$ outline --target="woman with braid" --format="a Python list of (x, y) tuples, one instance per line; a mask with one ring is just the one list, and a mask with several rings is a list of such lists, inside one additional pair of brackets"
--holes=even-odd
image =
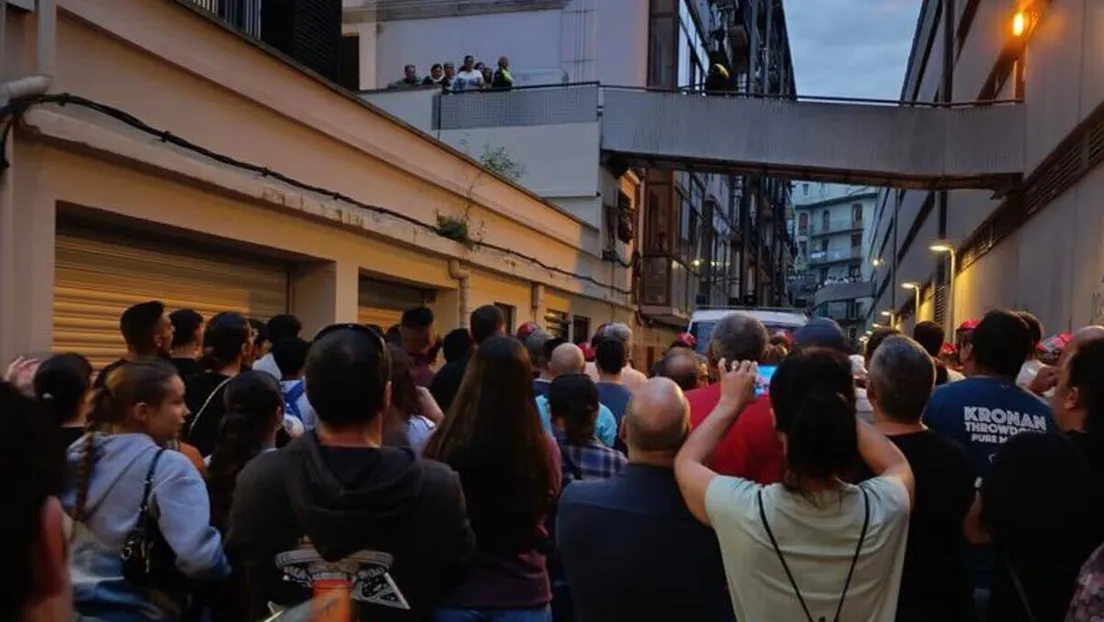
[[(184, 585), (190, 581), (223, 579), (230, 571), (217, 530), (210, 526), (210, 507), (204, 481), (185, 455), (163, 448), (177, 437), (186, 415), (183, 384), (172, 367), (159, 361), (137, 361), (121, 364), (91, 396), (87, 416), (88, 433), (69, 449), (70, 485), (61, 500), (74, 525), (70, 554), (74, 602), (78, 615), (106, 622), (141, 620), (172, 621), (180, 618), (188, 603)], [(182, 579), (166, 586), (156, 581), (133, 582), (133, 572), (125, 579), (121, 554), (128, 540), (132, 541), (149, 480), (146, 541), (156, 541), (152, 533), (158, 530), (170, 550), (156, 549), (158, 560), (170, 559)]]

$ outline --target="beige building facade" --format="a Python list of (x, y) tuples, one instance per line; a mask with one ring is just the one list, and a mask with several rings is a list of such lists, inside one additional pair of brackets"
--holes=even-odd
[[(37, 102), (2, 119), (13, 122), (3, 148), (8, 167), (0, 173), (0, 359), (51, 349), (80, 351), (100, 365), (123, 352), (117, 318), (127, 305), (151, 298), (206, 314), (232, 309), (260, 319), (285, 311), (299, 315), (309, 333), (331, 322), (394, 323), (403, 309), (423, 303), (435, 310), (441, 332), (464, 324), (469, 311), (482, 304), (500, 304), (513, 328), (525, 321), (561, 326), (564, 335), (582, 339), (605, 321), (625, 321), (636, 329), (638, 367), (649, 363), (670, 340), (669, 332), (638, 324), (631, 269), (602, 257), (603, 230), (480, 168), (475, 161), (334, 86), (184, 0), (56, 0), (27, 13), (9, 7), (0, 58), (0, 80), (10, 81), (36, 74), (51, 76), (50, 94), (69, 94), (83, 100)], [(434, 232), (440, 217), (466, 222), (471, 240), (456, 242)], [(630, 174), (620, 180), (625, 193), (636, 200), (638, 183)], [(632, 257), (633, 245), (621, 245), (619, 256)]]

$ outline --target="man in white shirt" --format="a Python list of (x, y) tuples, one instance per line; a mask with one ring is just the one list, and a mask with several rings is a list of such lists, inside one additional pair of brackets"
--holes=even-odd
[(457, 74), (452, 83), (452, 92), (458, 92), (472, 90), (480, 90), (484, 88), (485, 82), (482, 72), (474, 68), (475, 60), (473, 56), (469, 55), (464, 57), (462, 68)]
[[(298, 338), (303, 326), (299, 319), (290, 314), (279, 314), (271, 318), (266, 325), (271, 343), (275, 344), (282, 340)], [(280, 370), (271, 351), (270, 351), (252, 365), (252, 371), (262, 371), (269, 374), (279, 381), (283, 379), (283, 375)]]

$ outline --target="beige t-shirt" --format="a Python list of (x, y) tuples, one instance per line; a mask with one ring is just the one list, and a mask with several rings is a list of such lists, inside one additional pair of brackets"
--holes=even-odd
[[(805, 614), (760, 519), (756, 496), (761, 489), (766, 518), (813, 618), (833, 620), (864, 522), (864, 501), (859, 486), (844, 485), (842, 491), (824, 492), (810, 499), (786, 490), (780, 483), (764, 487), (742, 478), (719, 476), (712, 480), (706, 495), (706, 508), (719, 542), (737, 620), (806, 620)], [(851, 622), (894, 622), (907, 538), (910, 504), (906, 488), (895, 478), (876, 477), (862, 483), (870, 502), (870, 522), (839, 619)]]

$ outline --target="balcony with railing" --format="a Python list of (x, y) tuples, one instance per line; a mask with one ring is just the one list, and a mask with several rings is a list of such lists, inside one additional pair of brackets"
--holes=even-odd
[(827, 221), (820, 219), (812, 218), (807, 230), (810, 236), (822, 236), (827, 235), (858, 232), (862, 230), (864, 226), (864, 222), (861, 218), (854, 218), (852, 215), (847, 217), (832, 218)]
[(848, 248), (813, 251), (808, 254), (808, 266), (812, 266), (861, 260), (862, 252), (861, 245)]

